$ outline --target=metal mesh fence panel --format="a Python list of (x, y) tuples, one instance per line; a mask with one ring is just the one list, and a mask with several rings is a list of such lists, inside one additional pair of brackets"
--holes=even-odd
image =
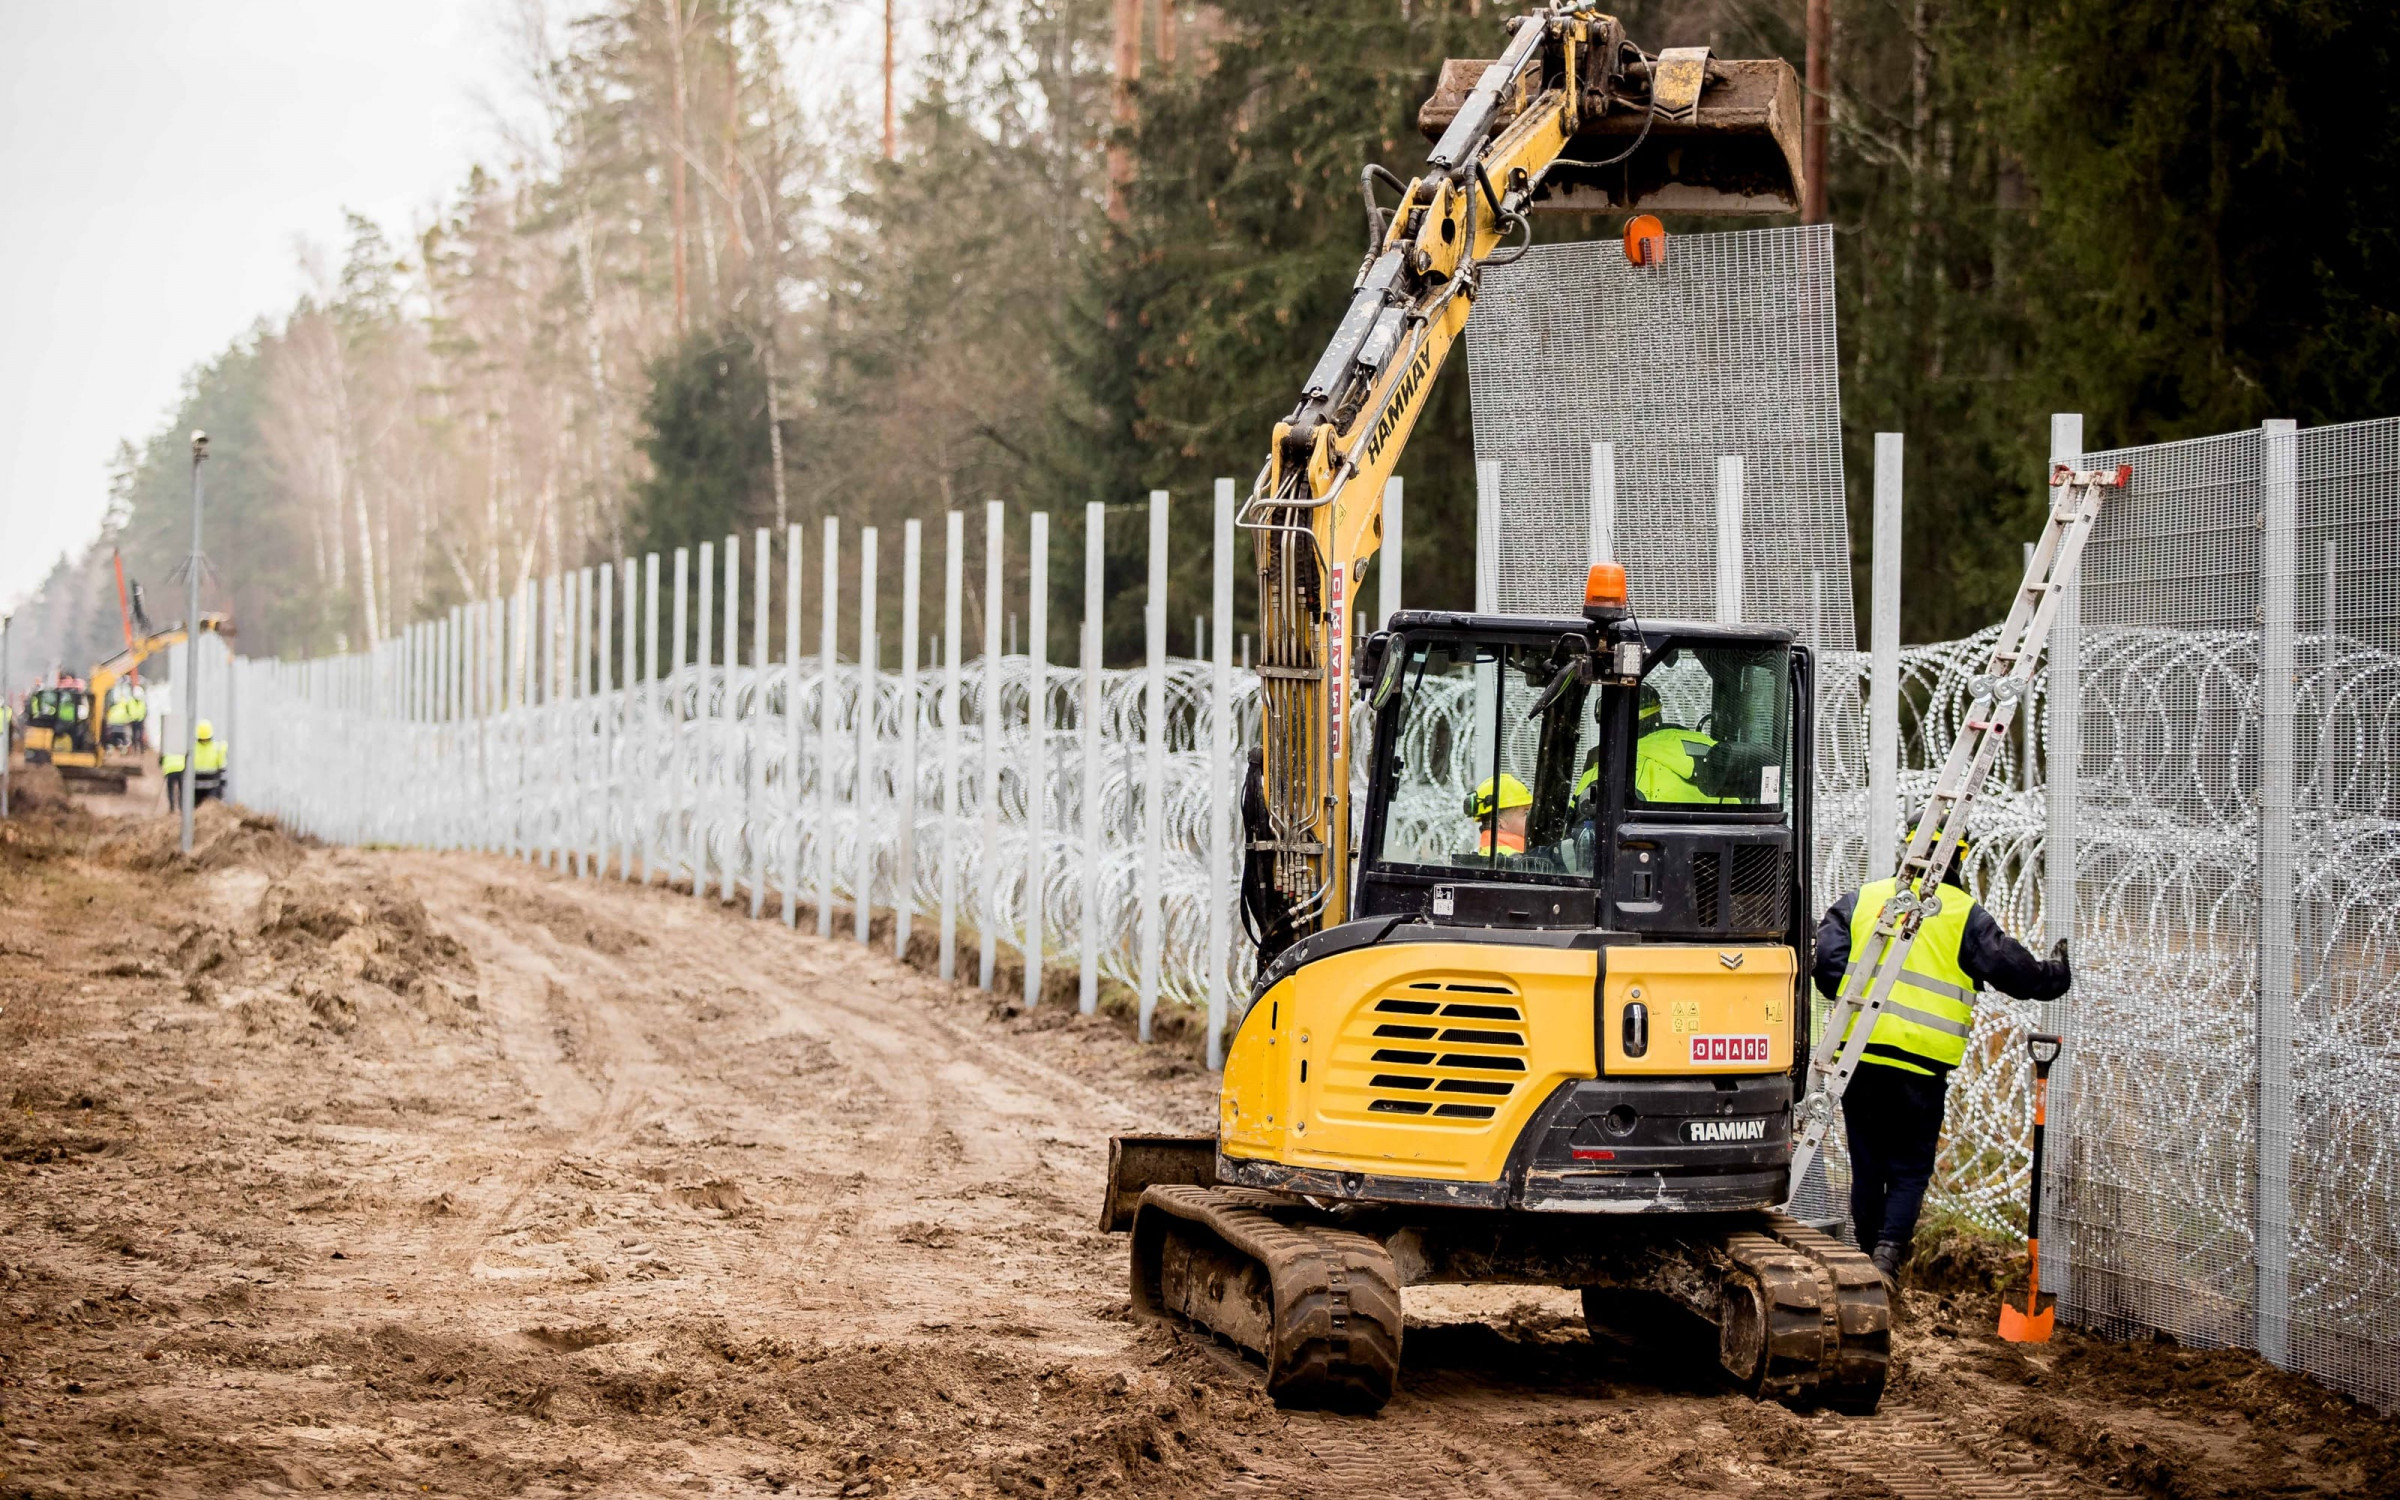
[(2066, 1315), (2116, 1334), (2161, 1330), (2195, 1343), (2245, 1345), (2388, 1409), (2400, 1404), (2400, 1218), (2393, 1206), (2400, 1113), (2400, 582), (2400, 421), (2291, 432), (2288, 426), (2089, 456), (2092, 465), (2131, 464), (2132, 487), (2105, 510), (2085, 566), (2077, 895), (2078, 989), (2058, 1017), (2071, 1037), (2068, 1072), (2053, 1082), (2063, 1127), (2055, 1208), (2071, 1268)]
[(2091, 465), (2131, 464), (2131, 486), (2104, 505), (2084, 562), (2075, 993), (2058, 1014), (2071, 1059), (2054, 1083), (2063, 1125), (2055, 1199), (2071, 1277), (2066, 1315), (2107, 1329), (2161, 1329), (2189, 1341), (2221, 1345), (2254, 1342), (2256, 1270), (2253, 1239), (2257, 1074), (2259, 433), (2248, 432), (2089, 457)]
[(1793, 629), (1805, 642), (1847, 650), (1855, 647), (1836, 361), (1832, 230), (1824, 225), (1676, 237), (1662, 266), (1631, 267), (1615, 241), (1538, 245), (1514, 266), (1489, 272), (1468, 330), (1468, 362), (1478, 463), (1497, 465), (1486, 566), (1502, 611), (1558, 615), (1578, 612), (1593, 508), (1595, 443), (1615, 444), (1615, 557), (1627, 566), (1632, 604), (1643, 614), (1699, 619), (1716, 617), (1717, 458), (1743, 458), (1743, 618)]
[(2393, 1200), (2400, 1187), (2400, 422), (2386, 420), (2307, 430), (2295, 435), (2294, 615), (2294, 904), (2296, 956), (2290, 1072), (2288, 1338), (2295, 1365), (2390, 1410), (2400, 1400), (2400, 1211)]

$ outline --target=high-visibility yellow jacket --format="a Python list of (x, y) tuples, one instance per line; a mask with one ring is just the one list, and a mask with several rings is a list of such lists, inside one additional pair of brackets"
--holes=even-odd
[(1654, 803), (1713, 804), (1740, 799), (1712, 797), (1702, 792), (1693, 781), (1700, 759), (1716, 744), (1712, 737), (1695, 731), (1669, 727), (1650, 731), (1636, 742), (1635, 791), (1640, 799)]
[[(1865, 1053), (1865, 1059), (1927, 1076), (1946, 1071), (1961, 1063), (1972, 1027), (1975, 984), (1962, 965), (1961, 952), (1976, 902), (1964, 889), (1946, 884), (1937, 888), (1939, 910), (1923, 918), (1898, 980), (1878, 1016)], [(1850, 956), (1838, 993), (1850, 995), (1866, 985), (1882, 950), (1873, 935), (1881, 913), (1898, 886), (1891, 877), (1862, 887), (1850, 919)]]
[(198, 773), (221, 772), (226, 768), (227, 747), (224, 741), (213, 739), (198, 741), (193, 753), (193, 768)]
[(179, 774), (185, 770), (185, 758), (183, 754), (174, 752), (161, 754), (160, 767), (162, 774)]

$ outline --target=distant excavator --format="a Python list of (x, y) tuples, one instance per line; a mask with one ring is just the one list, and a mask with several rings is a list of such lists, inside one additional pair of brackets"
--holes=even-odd
[[(128, 593), (120, 560), (116, 569), (125, 647), (94, 667), (81, 683), (70, 678), (29, 692), (25, 715), (24, 748), (27, 765), (51, 764), (69, 788), (97, 795), (120, 795), (141, 769), (142, 758), (128, 734), (113, 737), (126, 743), (113, 747), (109, 715), (113, 692), (149, 658), (190, 638), (183, 622), (152, 632), (143, 612), (138, 584)], [(229, 638), (235, 633), (229, 615), (204, 613), (199, 620), (199, 632)]]

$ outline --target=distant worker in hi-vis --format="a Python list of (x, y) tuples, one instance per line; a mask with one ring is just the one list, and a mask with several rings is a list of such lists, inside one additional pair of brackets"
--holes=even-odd
[[(1962, 1062), (1972, 1025), (1974, 991), (1986, 986), (2022, 1000), (2051, 1001), (2066, 993), (2071, 981), (2067, 944), (2062, 938), (2045, 961), (2007, 934), (1963, 886), (1963, 866), (1972, 846), (1962, 837), (1938, 887), (1936, 906), (1924, 917), (1898, 980), (1878, 1017), (1842, 1103), (1852, 1168), (1851, 1209), (1857, 1240), (1888, 1280), (1907, 1257), (1936, 1158), (1950, 1072)], [(1886, 877), (1846, 894), (1827, 911), (1817, 933), (1812, 977), (1820, 993), (1832, 999), (1870, 981), (1876, 960), (1870, 944), (1882, 909), (1896, 891), (1896, 879)]]

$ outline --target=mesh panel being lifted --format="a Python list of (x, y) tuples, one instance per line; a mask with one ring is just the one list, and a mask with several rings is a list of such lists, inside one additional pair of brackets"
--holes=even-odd
[(1577, 614), (1593, 509), (1595, 443), (1615, 444), (1615, 557), (1626, 565), (1633, 605), (1642, 614), (1701, 619), (1716, 617), (1718, 457), (1744, 459), (1743, 618), (1788, 627), (1813, 644), (1847, 651), (1856, 645), (1841, 451), (1831, 228), (1822, 225), (1675, 237), (1662, 266), (1632, 268), (1615, 240), (1538, 246), (1516, 265), (1489, 272), (1468, 330), (1468, 361), (1478, 464), (1497, 464), (1497, 480), (1479, 500), (1479, 590), (1502, 612)]

